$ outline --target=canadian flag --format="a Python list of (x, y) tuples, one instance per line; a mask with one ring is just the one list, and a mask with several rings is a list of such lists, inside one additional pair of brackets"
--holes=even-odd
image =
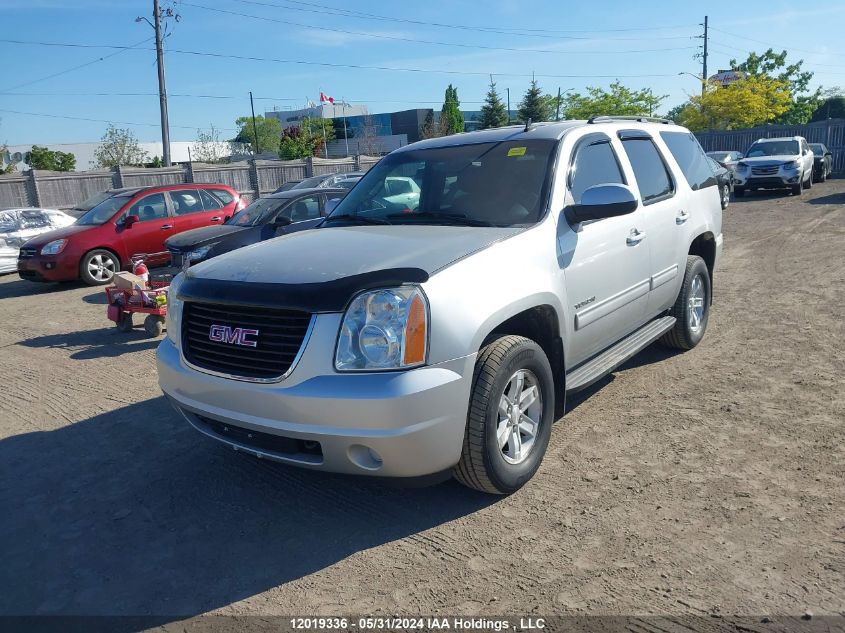
[(323, 103), (329, 103), (334, 104), (334, 98), (327, 95), (325, 95), (321, 90), (320, 95), (320, 102)]

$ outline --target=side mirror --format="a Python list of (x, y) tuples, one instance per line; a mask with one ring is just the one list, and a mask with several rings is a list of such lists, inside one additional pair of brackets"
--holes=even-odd
[(132, 214), (127, 216), (124, 221), (124, 228), (127, 229), (131, 228), (134, 224), (140, 221), (140, 216)]
[(564, 210), (564, 214), (569, 224), (577, 224), (581, 222), (625, 215), (634, 211), (638, 206), (638, 200), (630, 188), (625, 185), (608, 183), (591, 186), (583, 192), (580, 203), (567, 206)]
[(284, 216), (277, 216), (272, 223), (276, 227), (283, 227), (291, 224), (292, 223), (291, 219)]

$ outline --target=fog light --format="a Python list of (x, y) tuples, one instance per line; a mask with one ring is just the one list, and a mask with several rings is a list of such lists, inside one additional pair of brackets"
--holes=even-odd
[(350, 459), (354, 464), (363, 469), (370, 470), (377, 470), (382, 467), (383, 461), (380, 455), (373, 449), (365, 446), (356, 444), (349, 447), (347, 452)]
[(56, 264), (55, 262), (46, 262), (45, 264), (45, 268), (48, 270), (54, 269)]

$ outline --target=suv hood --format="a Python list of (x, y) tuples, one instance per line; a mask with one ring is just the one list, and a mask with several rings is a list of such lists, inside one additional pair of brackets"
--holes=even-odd
[(430, 274), (463, 257), (523, 231), (520, 227), (510, 228), (417, 225), (367, 226), (321, 228), (294, 233), (246, 247), (189, 268), (188, 277), (259, 283), (297, 284), (330, 282), (342, 278), (386, 269), (417, 268)]
[(750, 165), (779, 164), (794, 161), (800, 159), (800, 155), (774, 155), (772, 156), (764, 156), (740, 159), (741, 161)]
[(42, 233), (26, 242), (24, 246), (31, 247), (39, 247), (45, 245), (50, 242), (59, 239), (68, 238), (75, 234), (83, 232), (87, 230), (96, 229), (99, 225), (79, 225), (73, 224), (66, 227), (52, 230)]
[(247, 227), (223, 224), (204, 227), (186, 231), (169, 237), (165, 242), (166, 248), (182, 251), (188, 251), (200, 246), (210, 243), (214, 243), (223, 237), (242, 230)]

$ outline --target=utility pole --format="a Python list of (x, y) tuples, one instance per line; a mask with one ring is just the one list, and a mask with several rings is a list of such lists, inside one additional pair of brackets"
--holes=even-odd
[(256, 119), (254, 109), (253, 94), (251, 90), (249, 93), (250, 97), (251, 111), (252, 117), (252, 121), (254, 136), (253, 153), (256, 155), (260, 153), (259, 140), (257, 129)]
[(704, 94), (708, 76), (707, 64), (708, 60), (708, 16), (705, 16), (704, 21), (703, 47), (702, 66), (702, 97)]
[(159, 7), (159, 0), (153, 0), (154, 26), (155, 33), (159, 91), (161, 127), (161, 132), (163, 148), (163, 160), (165, 168), (171, 166), (171, 157), (169, 132), (168, 111), (165, 75), (164, 57), (161, 26), (161, 15)]
[(556, 121), (560, 121), (559, 116), (561, 100), (561, 89), (559, 86), (558, 90), (556, 111), (555, 120)]
[(510, 124), (511, 117), (510, 100), (510, 92), (509, 88), (506, 88), (507, 98), (507, 111), (508, 123)]

